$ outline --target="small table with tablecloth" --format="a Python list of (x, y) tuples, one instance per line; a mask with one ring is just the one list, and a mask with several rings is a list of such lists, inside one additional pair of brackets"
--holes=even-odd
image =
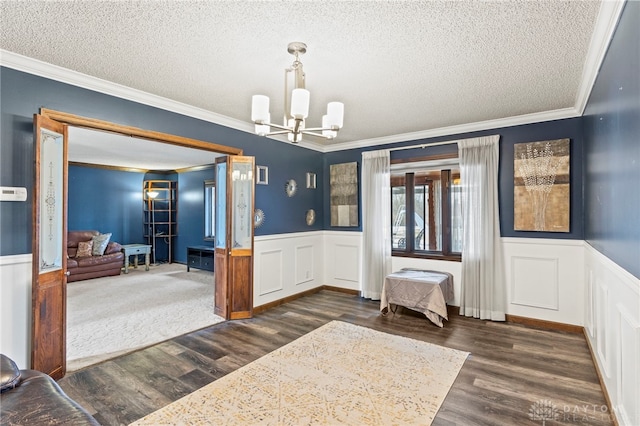
[(385, 315), (392, 309), (391, 305), (399, 305), (423, 313), (431, 322), (443, 328), (443, 319), (448, 320), (447, 309), (447, 302), (452, 302), (454, 298), (453, 283), (453, 277), (450, 273), (437, 271), (424, 270), (409, 268), (405, 268), (399, 271), (389, 274), (385, 279), (382, 292), (380, 310)]

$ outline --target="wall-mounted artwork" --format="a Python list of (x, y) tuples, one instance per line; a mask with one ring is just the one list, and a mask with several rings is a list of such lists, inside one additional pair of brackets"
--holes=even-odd
[(256, 184), (267, 185), (268, 185), (268, 168), (269, 167), (265, 166), (256, 165)]
[(330, 192), (331, 226), (343, 227), (358, 226), (358, 185), (357, 162), (336, 164), (330, 166)]
[(316, 173), (311, 172), (307, 172), (306, 177), (306, 188), (309, 189), (316, 189), (317, 185), (317, 180)]
[(554, 140), (515, 144), (514, 149), (514, 229), (522, 231), (570, 232), (570, 226), (570, 143), (569, 139)]

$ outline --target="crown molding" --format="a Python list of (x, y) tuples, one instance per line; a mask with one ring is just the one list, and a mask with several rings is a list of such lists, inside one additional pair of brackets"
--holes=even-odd
[[(254, 125), (244, 121), (235, 119), (200, 108), (159, 96), (75, 71), (2, 49), (0, 49), (0, 65), (9, 68), (57, 81), (112, 96), (180, 114), (248, 133), (254, 134)], [(298, 146), (322, 152), (323, 146), (313, 142), (301, 142)], [(289, 144), (287, 138), (269, 138)]]
[(584, 65), (576, 99), (575, 108), (582, 115), (585, 109), (593, 87), (603, 61), (627, 0), (607, 0), (601, 2), (600, 7), (592, 35)]
[(340, 151), (350, 149), (357, 149), (381, 145), (412, 141), (423, 139), (460, 134), (493, 129), (557, 120), (577, 117), (581, 115), (574, 107), (560, 109), (497, 119), (438, 128), (427, 130), (395, 135), (350, 142), (340, 144), (326, 147), (324, 152)]
[(177, 113), (234, 129), (253, 133), (254, 129), (252, 124), (196, 107), (119, 84), (68, 69), (8, 51), (0, 49), (0, 65), (9, 68), (79, 87), (109, 95)]
[(323, 152), (329, 152), (363, 148), (380, 145), (411, 141), (426, 138), (430, 138), (498, 128), (578, 117), (583, 115), (587, 103), (600, 68), (627, 0), (603, 0), (600, 6), (584, 65), (574, 107), (567, 108), (479, 122), (408, 133), (325, 146)]

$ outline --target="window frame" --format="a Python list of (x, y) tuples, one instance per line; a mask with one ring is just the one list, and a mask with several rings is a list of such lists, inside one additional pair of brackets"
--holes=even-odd
[(215, 201), (215, 180), (204, 180), (204, 204), (203, 208), (204, 218), (204, 241), (211, 241), (215, 240), (215, 210), (216, 206)]
[[(414, 171), (404, 171), (405, 203), (405, 233), (406, 247), (402, 249), (392, 247), (392, 256), (440, 260), (462, 262), (462, 253), (451, 251), (452, 245), (451, 197), (452, 165), (437, 165), (438, 161), (459, 158), (456, 153), (406, 159), (391, 160), (391, 164), (402, 164), (408, 166), (412, 163), (423, 162), (433, 162), (435, 167), (439, 167), (441, 183), (441, 235), (442, 248), (440, 251), (428, 249), (424, 250), (416, 249), (414, 216), (415, 212), (415, 193), (416, 183)], [(435, 222), (430, 219), (425, 218), (425, 223), (429, 222), (429, 242), (434, 241), (431, 234), (435, 235)], [(398, 173), (393, 173), (393, 167), (390, 182), (391, 187), (398, 186)], [(433, 212), (433, 201), (429, 196), (429, 212)], [(433, 195), (433, 184), (429, 184), (429, 194)], [(428, 179), (424, 179), (418, 186), (427, 185)], [(396, 181), (394, 186), (394, 176)]]

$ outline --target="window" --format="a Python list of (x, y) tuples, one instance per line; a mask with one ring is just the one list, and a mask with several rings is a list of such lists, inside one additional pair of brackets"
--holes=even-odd
[(205, 207), (204, 238), (206, 240), (213, 240), (215, 231), (215, 182), (211, 180), (206, 180), (204, 183), (204, 209)]
[(460, 260), (462, 244), (461, 197), (460, 174), (456, 159), (449, 159), (443, 164), (428, 161), (413, 164), (407, 163), (392, 166), (391, 183), (392, 250), (394, 255), (401, 256), (436, 258), (451, 260)]

